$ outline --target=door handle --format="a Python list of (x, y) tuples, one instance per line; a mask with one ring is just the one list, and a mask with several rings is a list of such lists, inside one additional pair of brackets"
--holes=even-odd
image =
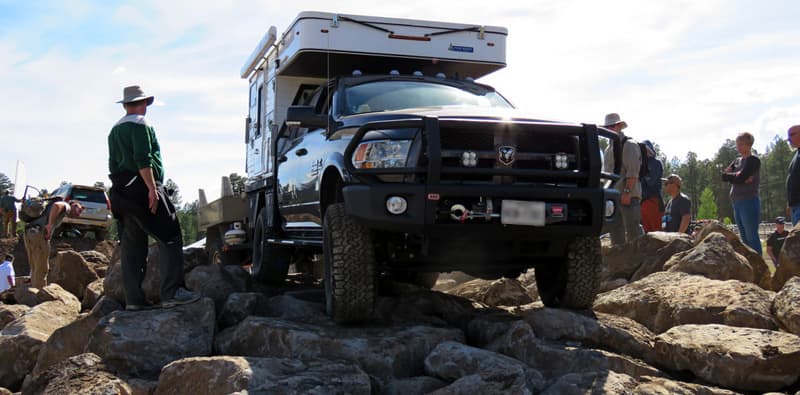
[(303, 156), (307, 154), (309, 154), (308, 153), (307, 149), (303, 148), (296, 150), (295, 153), (298, 156)]

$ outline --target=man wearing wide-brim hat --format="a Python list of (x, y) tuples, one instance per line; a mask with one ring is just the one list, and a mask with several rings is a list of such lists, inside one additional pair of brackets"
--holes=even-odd
[[(631, 139), (625, 137), (623, 130), (629, 125), (616, 113), (610, 113), (605, 116), (604, 127), (617, 133), (623, 140), (622, 162), (620, 172), (620, 179), (614, 186), (620, 193), (620, 209), (621, 221), (616, 221), (608, 227), (611, 238), (612, 244), (617, 245), (632, 241), (644, 233), (641, 227), (641, 211), (640, 207), (642, 194), (641, 184), (639, 180), (639, 173), (642, 159), (641, 152), (637, 143)], [(604, 154), (604, 172), (613, 173), (614, 165), (614, 157), (613, 146), (609, 145)]]
[(195, 301), (199, 298), (193, 293), (183, 288), (184, 278), (182, 247), (182, 235), (175, 208), (170, 201), (163, 185), (164, 171), (159, 145), (154, 128), (145, 118), (146, 110), (154, 101), (154, 97), (145, 94), (139, 85), (124, 87), (122, 103), (126, 113), (111, 130), (108, 137), (110, 178), (112, 182), (110, 196), (113, 214), (117, 220), (120, 237), (122, 274), (127, 310), (137, 311), (153, 307), (146, 299), (141, 287), (146, 270), (148, 250), (148, 234), (157, 240), (159, 245), (159, 273), (161, 277), (160, 299), (162, 307), (170, 307)]

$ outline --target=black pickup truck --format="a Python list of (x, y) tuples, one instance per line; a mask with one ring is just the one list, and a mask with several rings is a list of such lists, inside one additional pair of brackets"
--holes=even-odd
[(533, 266), (539, 291), (545, 306), (589, 308), (596, 296), (601, 261), (599, 235), (604, 224), (615, 220), (619, 194), (605, 187), (608, 181), (618, 178), (619, 168), (613, 173), (602, 173), (602, 150), (605, 144), (621, 145), (615, 134), (596, 125), (545, 121), (522, 116), (493, 88), (467, 80), (415, 75), (361, 75), (335, 78), (304, 97), (299, 92), (274, 143), (274, 197), (255, 224), (254, 275), (263, 279), (282, 278), (292, 256), (302, 249), (323, 252), (326, 309), (337, 323), (362, 322), (370, 317), (380, 275), (431, 288), (440, 272), (461, 271), (482, 278), (515, 277)]

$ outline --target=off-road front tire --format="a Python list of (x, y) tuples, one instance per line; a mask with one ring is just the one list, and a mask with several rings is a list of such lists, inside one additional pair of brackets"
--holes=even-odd
[(263, 210), (259, 214), (257, 218), (253, 235), (253, 258), (251, 270), (253, 276), (257, 281), (267, 284), (279, 284), (284, 282), (287, 276), (293, 251), (290, 247), (269, 243), (267, 240), (269, 235)]
[(546, 307), (562, 307), (576, 309), (582, 309), (591, 308), (598, 290), (601, 265), (600, 240), (596, 237), (578, 237), (569, 244), (563, 264), (542, 265), (535, 268), (535, 277), (541, 300)]
[(369, 230), (347, 215), (344, 204), (337, 203), (329, 206), (324, 214), (323, 227), (324, 283), (327, 314), (338, 324), (364, 323), (371, 317), (377, 289), (377, 280), (371, 234)]

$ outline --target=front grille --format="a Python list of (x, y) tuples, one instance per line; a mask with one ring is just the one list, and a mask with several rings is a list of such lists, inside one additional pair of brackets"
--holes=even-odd
[[(578, 127), (570, 127), (562, 125), (498, 123), (458, 123), (451, 125), (444, 121), (440, 122), (440, 137), (442, 153), (442, 167), (441, 182), (462, 183), (478, 182), (487, 183), (575, 183), (576, 177), (572, 173), (585, 170), (583, 166), (586, 160), (581, 149), (582, 129)], [(461, 155), (466, 151), (475, 152), (479, 158), (475, 167), (467, 167), (461, 163)], [(514, 151), (514, 161), (508, 165), (502, 163), (498, 150), (501, 147), (511, 147)], [(565, 154), (569, 157), (567, 169), (557, 169), (555, 163), (555, 154)], [(539, 170), (538, 174), (520, 174), (512, 175), (506, 174), (508, 169), (531, 170)]]

